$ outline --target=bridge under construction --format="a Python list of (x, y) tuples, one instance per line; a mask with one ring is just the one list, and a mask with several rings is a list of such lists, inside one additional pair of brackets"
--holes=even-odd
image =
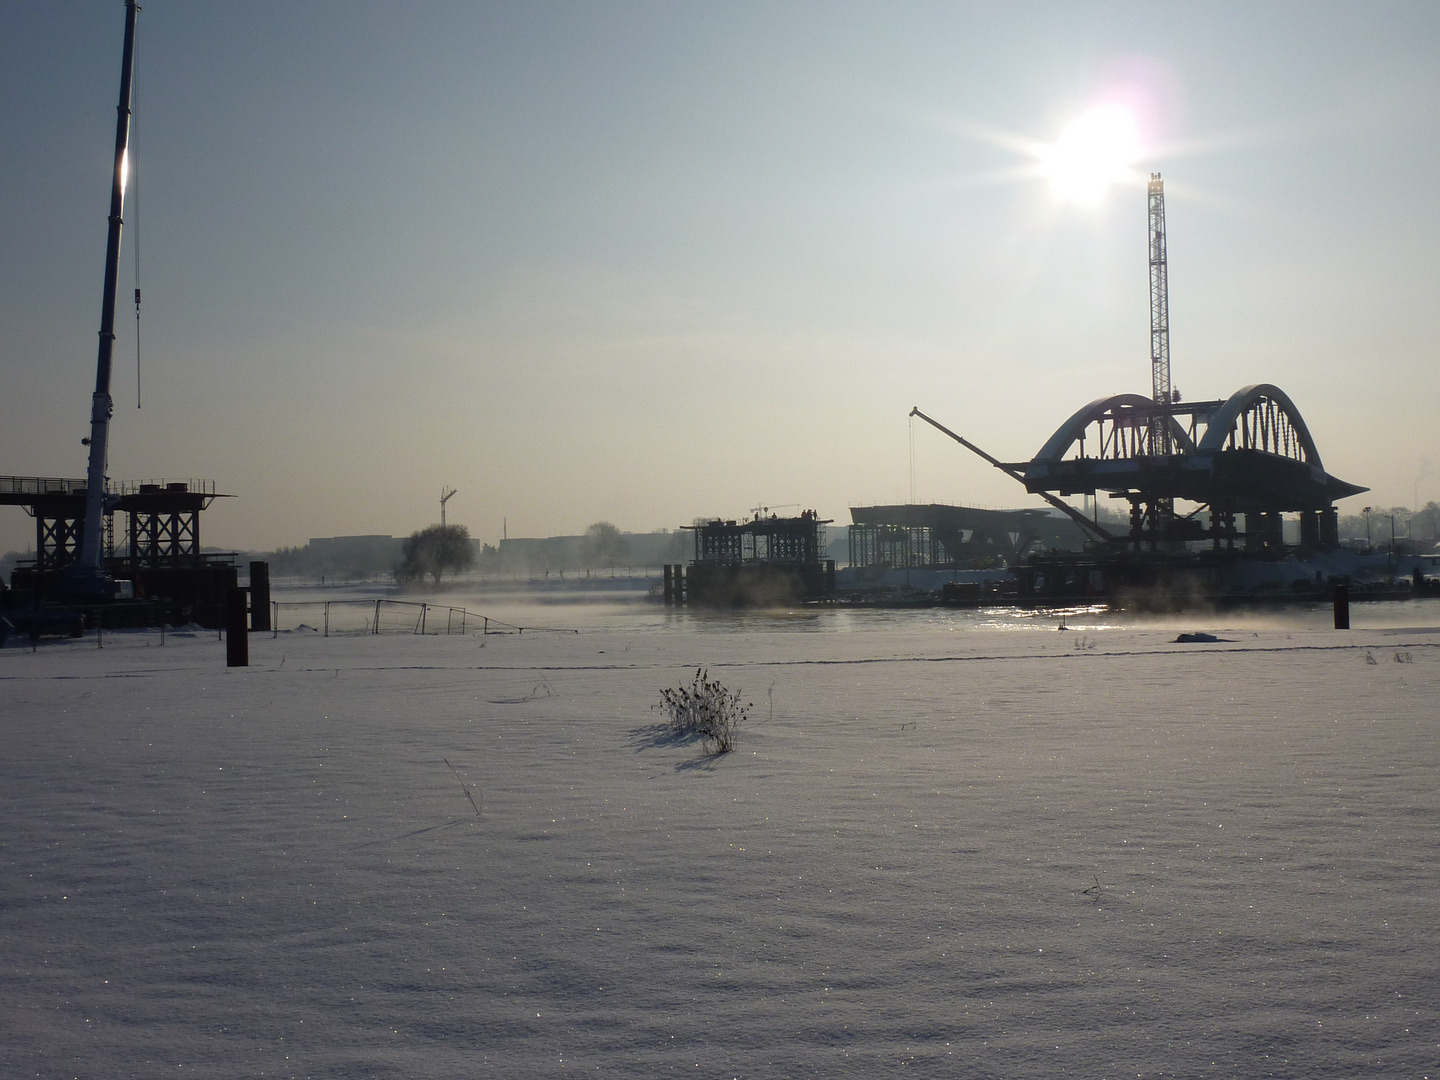
[[(1040, 578), (1068, 593), (1083, 576), (1092, 589), (1097, 574), (1108, 592), (1115, 582), (1152, 583), (1171, 570), (1213, 568), (1234, 557), (1278, 558), (1287, 554), (1282, 515), (1299, 515), (1299, 550), (1317, 552), (1339, 547), (1337, 501), (1369, 490), (1327, 473), (1316, 441), (1292, 398), (1273, 383), (1256, 383), (1238, 389), (1226, 398), (1185, 402), (1171, 384), (1168, 314), (1168, 270), (1163, 181), (1153, 173), (1148, 184), (1152, 395), (1116, 394), (1089, 402), (1064, 421), (1028, 461), (1003, 462), (916, 408), (911, 413), (961, 443), (1072, 519), (1088, 537), (1085, 554), (1068, 558), (1053, 554), (1031, 556), (1017, 572), (1023, 586)], [(1128, 503), (1128, 529), (1100, 522), (1098, 509), (1087, 516), (1062, 498), (1080, 495), (1096, 501), (1102, 495)]]

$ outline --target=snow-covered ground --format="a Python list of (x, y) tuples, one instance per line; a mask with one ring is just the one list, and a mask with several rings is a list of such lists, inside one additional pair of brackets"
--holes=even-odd
[[(681, 1074), (698, 1077), (874, 1076), (896, 1069), (952, 1077), (1440, 1076), (1440, 623), (1431, 607), (1388, 605), (1383, 619), (1345, 634), (1303, 618), (1229, 616), (1144, 624), (1032, 617), (1010, 629), (935, 613), (893, 613), (872, 624), (807, 618), (665, 622), (663, 611), (572, 620), (584, 633), (497, 636), (251, 635), (251, 667), (229, 670), (216, 635), (139, 632), (0, 650), (3, 1072), (4, 1077), (429, 1077)], [(658, 694), (700, 665), (754, 703), (736, 752), (712, 760), (662, 735)], [(1175, 645), (1176, 628), (1210, 630), (1220, 643)]]

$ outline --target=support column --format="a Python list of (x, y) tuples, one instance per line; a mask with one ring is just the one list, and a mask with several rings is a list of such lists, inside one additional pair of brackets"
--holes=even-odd
[(1319, 546), (1321, 550), (1330, 551), (1339, 548), (1338, 511), (1332, 506), (1319, 512), (1318, 518), (1319, 538)]
[(1277, 551), (1283, 548), (1283, 521), (1280, 514), (1275, 512), (1260, 512), (1245, 514), (1246, 534), (1245, 547), (1246, 551)]

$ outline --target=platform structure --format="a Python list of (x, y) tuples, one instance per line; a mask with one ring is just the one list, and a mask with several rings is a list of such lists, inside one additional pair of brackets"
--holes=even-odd
[[(132, 581), (135, 598), (164, 604), (171, 616), (209, 625), (219, 619), (225, 591), (236, 586), (238, 571), (230, 554), (203, 553), (201, 545), (201, 514), (215, 499), (228, 497), (217, 492), (213, 481), (189, 479), (181, 481), (153, 480), (113, 485), (106, 500), (103, 564), (110, 577)], [(0, 476), (0, 505), (19, 506), (34, 518), (36, 526), (35, 560), (18, 565), (10, 582), (15, 589), (44, 593), (49, 582), (79, 558), (86, 509), (87, 481), (71, 478)], [(118, 547), (115, 516), (125, 515)]]
[(835, 561), (823, 558), (826, 546), (824, 527), (832, 522), (811, 510), (794, 517), (765, 516), (758, 514), (748, 521), (715, 519), (685, 527), (695, 534), (695, 556), (688, 568), (670, 568), (665, 578), (675, 586), (665, 594), (687, 604), (716, 607), (747, 607), (829, 599), (835, 589)]
[(1037, 548), (1081, 548), (1086, 537), (1072, 522), (1039, 508), (1000, 510), (940, 504), (899, 504), (851, 508), (852, 523), (847, 530), (849, 565), (853, 567), (887, 567), (897, 569), (965, 569), (1002, 562), (1008, 563)]

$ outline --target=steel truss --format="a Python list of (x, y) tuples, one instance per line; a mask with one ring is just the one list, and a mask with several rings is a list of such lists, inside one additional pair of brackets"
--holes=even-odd
[(130, 512), (129, 517), (129, 545), (132, 558), (136, 566), (159, 566), (186, 561), (200, 554), (199, 510), (164, 512)]

